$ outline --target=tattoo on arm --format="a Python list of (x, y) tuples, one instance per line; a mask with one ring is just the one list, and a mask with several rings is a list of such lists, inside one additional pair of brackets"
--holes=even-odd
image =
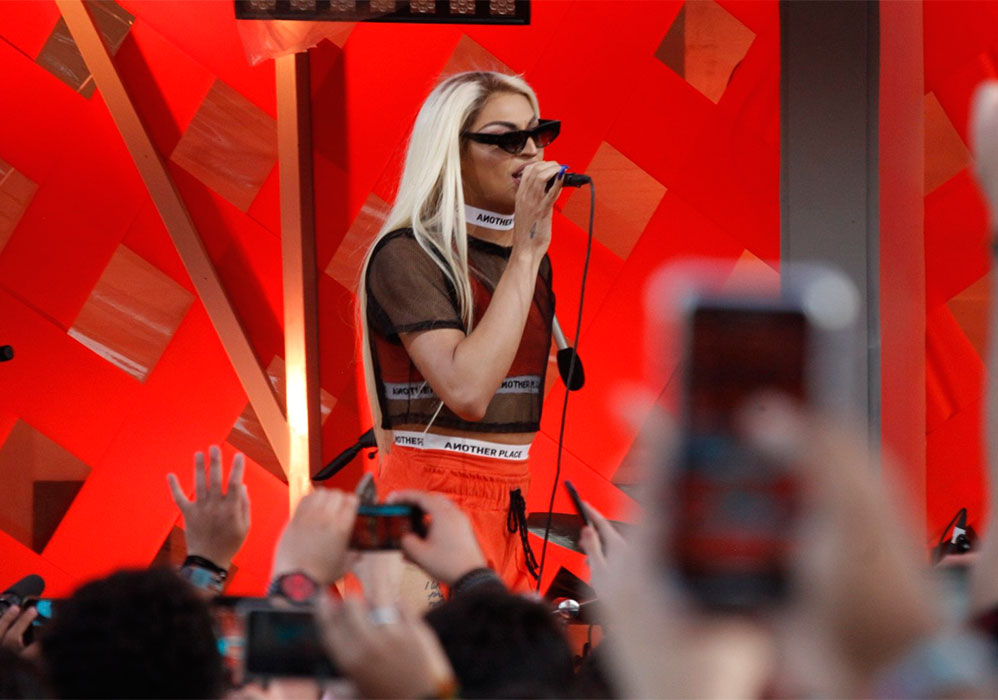
[(427, 592), (427, 596), (428, 602), (431, 607), (443, 603), (445, 599), (440, 588), (439, 582), (435, 581), (427, 581), (423, 589)]
[(534, 223), (531, 228), (530, 233), (530, 239), (532, 239), (536, 236), (537, 223)]

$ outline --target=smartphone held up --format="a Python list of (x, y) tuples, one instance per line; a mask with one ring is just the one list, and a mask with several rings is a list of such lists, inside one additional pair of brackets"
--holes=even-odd
[(661, 564), (694, 602), (706, 610), (748, 613), (780, 604), (792, 595), (791, 575), (801, 517), (802, 493), (795, 465), (786, 459), (754, 449), (744, 429), (775, 398), (806, 407), (842, 412), (852, 401), (852, 333), (858, 298), (849, 280), (825, 268), (784, 266), (779, 278), (719, 284), (711, 271), (687, 269), (670, 281), (678, 339), (678, 396), (674, 397), (680, 431), (678, 449), (657, 489), (667, 515), (660, 521)]
[(350, 549), (362, 551), (374, 551), (400, 549), (402, 536), (410, 532), (424, 538), (427, 532), (425, 515), (421, 508), (413, 504), (379, 504), (361, 505), (358, 510), (350, 542)]

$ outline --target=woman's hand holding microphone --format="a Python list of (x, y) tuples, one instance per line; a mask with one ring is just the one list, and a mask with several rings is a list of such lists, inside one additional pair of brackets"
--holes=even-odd
[[(562, 176), (564, 169), (559, 163), (548, 161), (530, 162), (522, 171), (516, 195), (514, 237), (514, 252), (521, 250), (532, 254), (534, 262), (538, 264), (546, 252), (551, 239), (553, 205), (562, 190)], [(554, 182), (550, 189), (546, 189), (548, 183), (554, 177)]]

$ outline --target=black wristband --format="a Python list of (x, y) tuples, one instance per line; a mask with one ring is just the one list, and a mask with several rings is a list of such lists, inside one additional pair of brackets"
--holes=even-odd
[(187, 555), (181, 567), (194, 566), (205, 569), (219, 575), (224, 579), (227, 575), (227, 569), (223, 568), (206, 558), (196, 555)]
[(484, 585), (498, 585), (505, 589), (505, 586), (499, 576), (492, 570), (485, 567), (473, 569), (460, 577), (451, 587), (451, 596), (457, 595), (473, 588)]

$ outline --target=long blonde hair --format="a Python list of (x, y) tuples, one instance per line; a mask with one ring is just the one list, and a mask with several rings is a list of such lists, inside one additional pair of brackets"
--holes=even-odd
[(486, 102), (493, 94), (505, 92), (524, 95), (532, 105), (535, 115), (539, 115), (538, 101), (532, 88), (520, 77), (494, 72), (474, 71), (455, 74), (442, 81), (426, 98), (414, 122), (396, 198), (379, 232), (368, 251), (361, 270), (357, 299), (367, 397), (379, 447), (383, 452), (388, 450), (387, 437), (381, 427), (381, 414), (374, 377), (367, 323), (367, 301), (366, 278), (371, 254), (384, 235), (401, 228), (411, 228), (416, 241), (440, 268), (455, 290), (462, 320), (468, 333), (472, 332), (474, 311), (467, 252), (467, 231), (461, 167), (461, 135), (477, 117)]

